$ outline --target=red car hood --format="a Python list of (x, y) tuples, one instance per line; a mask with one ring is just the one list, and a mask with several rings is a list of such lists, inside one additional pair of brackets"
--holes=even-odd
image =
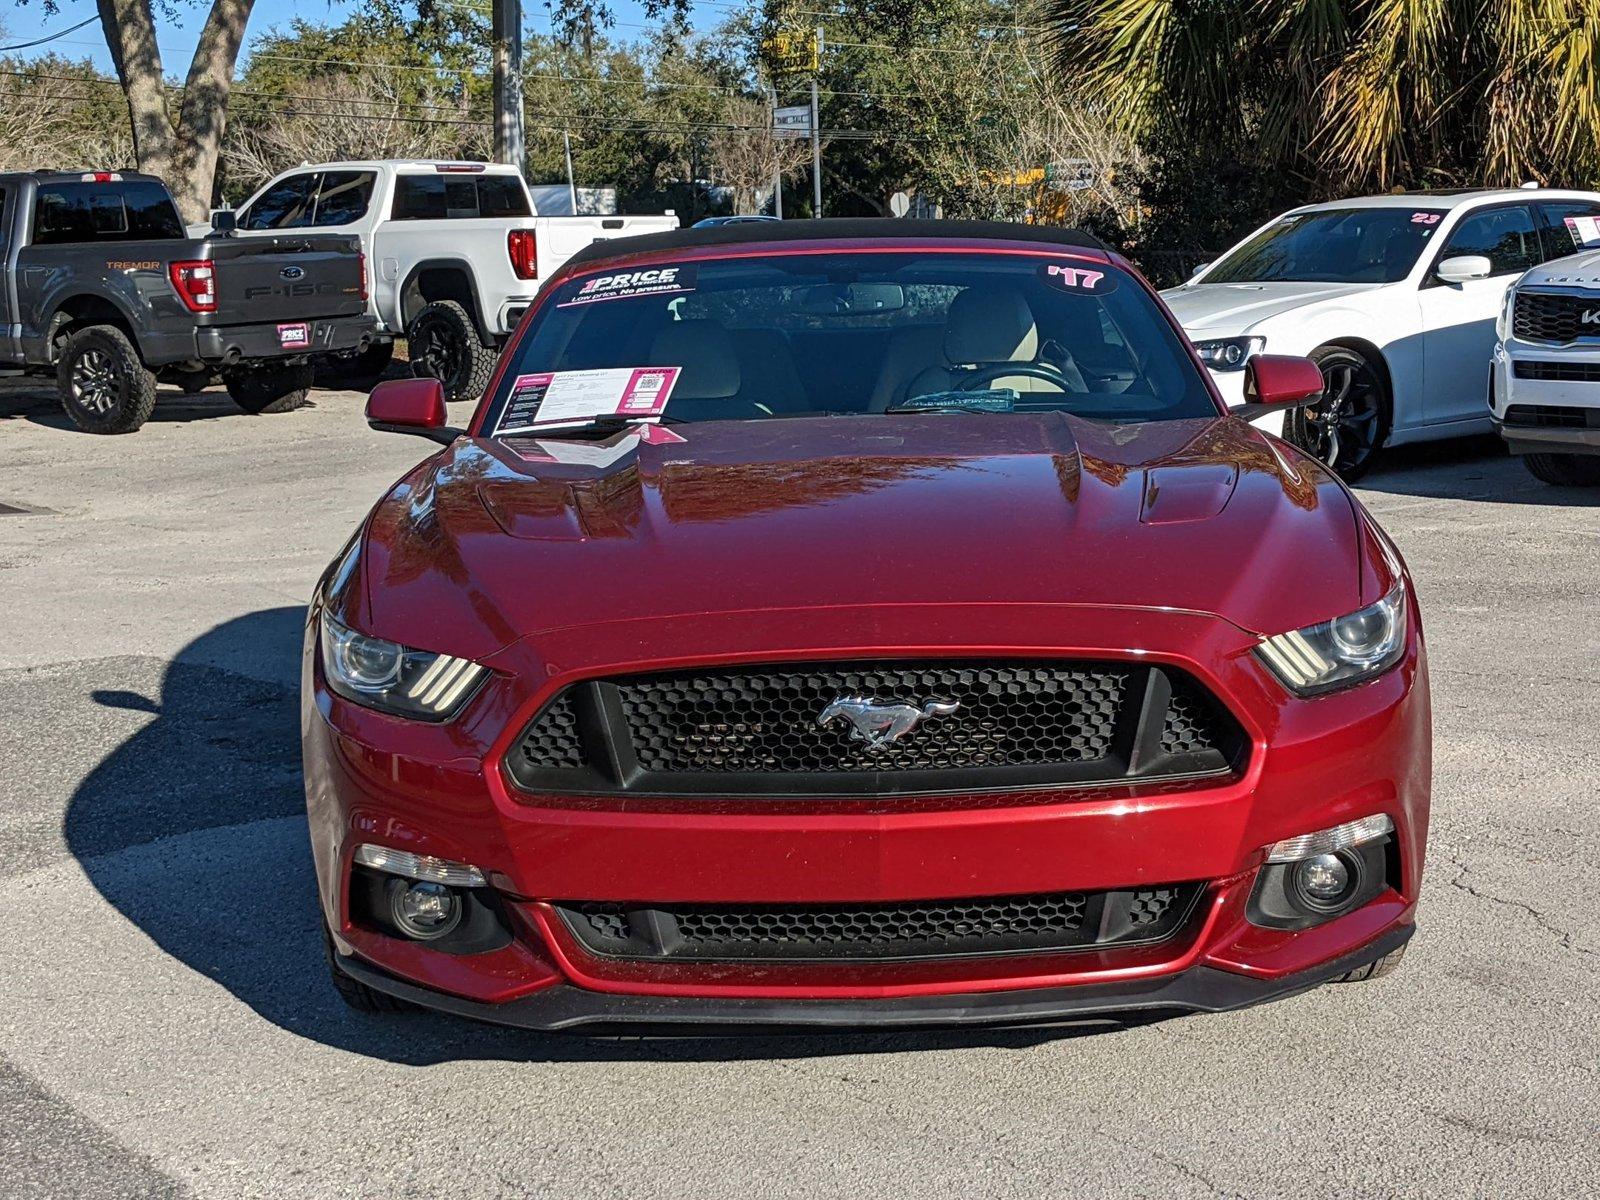
[(1359, 607), (1362, 571), (1354, 502), (1330, 474), (1239, 421), (1217, 419), (1111, 426), (1054, 414), (923, 414), (706, 423), (594, 442), (462, 439), (409, 474), (373, 512), (362, 557), (359, 608), (346, 613), (369, 632), (419, 647), (481, 658), (517, 639), (555, 628), (621, 619), (840, 605), (1021, 602), (1180, 609), (1213, 614), (1258, 634), (1303, 626)]

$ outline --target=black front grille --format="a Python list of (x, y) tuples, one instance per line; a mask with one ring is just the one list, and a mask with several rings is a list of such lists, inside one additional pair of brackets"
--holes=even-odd
[(1123, 663), (1054, 661), (924, 661), (748, 666), (664, 673), (577, 684), (560, 693), (532, 722), (506, 762), (513, 781), (528, 791), (705, 795), (895, 794), (1120, 781), (1222, 772), (1236, 765), (1246, 741), (1236, 722), (1195, 680), (1173, 669)]
[(1513, 332), (1518, 339), (1556, 343), (1567, 343), (1583, 338), (1600, 338), (1600, 297), (1586, 297), (1519, 291), (1513, 304)]
[(1572, 428), (1600, 428), (1600, 408), (1590, 409), (1540, 405), (1513, 405), (1508, 407), (1503, 424), (1518, 427)]
[(1536, 380), (1563, 381), (1600, 382), (1600, 363), (1514, 360), (1514, 373), (1516, 377)]
[(1180, 929), (1203, 888), (1197, 883), (1126, 891), (1076, 892), (860, 905), (689, 905), (643, 906), (596, 902), (562, 902), (554, 905), (571, 933), (590, 953), (613, 958), (695, 961), (893, 960), (953, 956), (978, 956), (1124, 946), (1162, 940)]

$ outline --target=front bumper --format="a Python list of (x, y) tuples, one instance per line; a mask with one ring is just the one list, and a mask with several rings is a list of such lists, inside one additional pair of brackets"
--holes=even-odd
[[(539, 652), (517, 642), (487, 663), (499, 674), (452, 723), (424, 727), (352, 706), (327, 693), (308, 637), (302, 729), (308, 806), (323, 909), (346, 973), (421, 1004), (542, 1027), (618, 1020), (859, 1022), (864, 1011), (889, 1022), (1030, 1020), (1127, 1007), (1232, 1007), (1311, 986), (1411, 929), (1426, 832), (1430, 766), (1426, 671), (1419, 639), (1400, 666), (1363, 687), (1309, 701), (1292, 701), (1253, 658), (1254, 637), (1199, 613), (1034, 609), (1013, 614), (1015, 630), (1058, 630), (1069, 621), (1078, 640), (1046, 650), (1019, 638), (987, 652), (1122, 657), (1129, 640), (1203, 682), (1232, 709), (1252, 741), (1249, 765), (1229, 775), (1201, 780), (864, 802), (523, 795), (509, 786), (499, 762), (547, 697), (573, 680), (649, 668), (611, 659), (600, 646), (651, 646), (655, 662), (692, 661), (696, 645), (715, 644), (739, 659), (952, 655), (950, 629), (994, 628), (994, 615), (931, 608), (894, 613), (895, 645), (885, 645), (883, 612), (836, 610), (822, 631), (808, 613), (732, 614), (685, 623), (623, 622), (543, 635)], [(1183, 931), (1158, 944), (988, 957), (847, 963), (624, 962), (589, 953), (562, 929), (548, 901), (752, 903), (874, 903), (1164, 885), (1205, 880), (1205, 896)], [(511, 944), (480, 954), (450, 955), (351, 922), (348, 889), (353, 848), (364, 841), (479, 865), (505, 904)], [(1311, 929), (1291, 931), (1252, 925), (1246, 910), (1265, 845), (1378, 812), (1394, 820), (1395, 885), (1361, 908)]]
[(1592, 343), (1545, 346), (1507, 338), (1496, 345), (1492, 361), (1491, 414), (1495, 427), (1512, 454), (1545, 453), (1600, 455), (1600, 346)]
[(495, 1024), (547, 1031), (590, 1026), (725, 1026), (760, 1025), (823, 1028), (902, 1028), (924, 1026), (1000, 1026), (1066, 1022), (1132, 1012), (1220, 1012), (1244, 1008), (1304, 992), (1378, 960), (1404, 945), (1415, 931), (1412, 924), (1395, 925), (1362, 947), (1302, 971), (1278, 978), (1255, 978), (1204, 965), (1175, 974), (1132, 983), (1093, 984), (990, 993), (948, 994), (897, 1000), (807, 1000), (728, 998), (697, 996), (618, 996), (561, 983), (520, 999), (500, 1004), (483, 1003), (416, 986), (351, 956), (335, 955), (335, 969), (374, 989), (422, 1007)]

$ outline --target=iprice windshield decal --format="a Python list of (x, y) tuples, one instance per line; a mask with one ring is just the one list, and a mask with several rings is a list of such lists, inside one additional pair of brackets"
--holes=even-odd
[(688, 294), (695, 289), (696, 268), (693, 264), (640, 269), (594, 276), (577, 283), (556, 306), (563, 308), (605, 301), (652, 296)]

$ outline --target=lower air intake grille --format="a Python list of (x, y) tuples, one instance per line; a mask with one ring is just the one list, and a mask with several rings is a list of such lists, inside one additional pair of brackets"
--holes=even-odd
[(880, 795), (1141, 780), (1226, 772), (1242, 760), (1247, 744), (1239, 725), (1197, 681), (1177, 669), (1118, 661), (922, 661), (739, 666), (625, 677), (575, 684), (559, 694), (530, 724), (506, 762), (513, 781), (526, 791), (549, 793), (711, 795)]
[(601, 956), (634, 959), (777, 961), (784, 960), (848, 960), (871, 961), (952, 956), (975, 956), (1082, 949), (1148, 942), (1171, 936), (1184, 922), (1202, 888), (1198, 883), (1130, 891), (1053, 893), (957, 900), (868, 905), (799, 906), (684, 905), (653, 907), (593, 902), (565, 902), (555, 905), (568, 929), (587, 950)]
[(1573, 362), (1517, 359), (1513, 363), (1515, 377), (1537, 380), (1552, 381), (1600, 382), (1600, 362)]

